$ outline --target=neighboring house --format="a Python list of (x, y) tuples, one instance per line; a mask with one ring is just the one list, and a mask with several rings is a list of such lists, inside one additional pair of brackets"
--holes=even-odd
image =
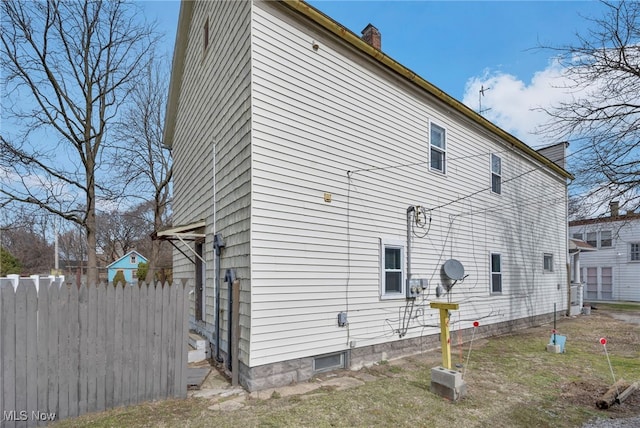
[(581, 314), (584, 302), (584, 285), (581, 280), (581, 254), (597, 250), (598, 249), (581, 240), (572, 238), (573, 239), (569, 239), (569, 258), (570, 280), (570, 286), (571, 294), (569, 315), (576, 315)]
[(610, 205), (610, 216), (579, 220), (569, 222), (571, 238), (584, 240), (599, 251), (581, 254), (580, 263), (581, 282), (585, 284), (584, 301), (612, 300), (617, 301), (640, 301), (640, 213), (627, 213), (622, 216), (619, 212), (619, 204), (613, 201)]
[[(240, 360), (232, 370), (246, 389), (255, 390), (308, 379), (315, 373), (342, 367), (353, 368), (438, 347), (438, 312), (428, 306), (433, 300), (459, 302), (460, 310), (451, 313), (451, 328), (470, 336), (473, 321), (480, 320), (480, 335), (494, 334), (546, 321), (569, 307), (566, 180), (572, 176), (558, 165), (458, 102), (308, 4), (299, 1), (182, 2), (172, 72), (164, 137), (174, 161), (174, 228), (157, 234), (174, 243), (174, 279), (187, 279), (194, 285), (190, 326), (212, 341), (212, 353), (230, 365), (235, 356)], [(239, 311), (228, 300), (233, 277), (239, 281)], [(364, 34), (371, 44), (380, 41), (380, 33), (369, 25)], [(239, 312), (239, 329), (230, 329), (230, 320)], [(232, 346), (234, 333), (239, 336), (239, 347)]]
[(137, 275), (138, 265), (140, 262), (147, 263), (147, 259), (135, 250), (129, 252), (107, 266), (108, 276), (108, 282), (112, 282), (117, 272), (122, 271), (127, 283), (138, 283)]

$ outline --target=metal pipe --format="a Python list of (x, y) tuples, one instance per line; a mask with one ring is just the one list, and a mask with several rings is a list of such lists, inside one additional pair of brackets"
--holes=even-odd
[(407, 209), (407, 252), (406, 256), (407, 264), (407, 282), (406, 286), (408, 287), (408, 282), (411, 277), (411, 213), (415, 211), (415, 206), (409, 206)]

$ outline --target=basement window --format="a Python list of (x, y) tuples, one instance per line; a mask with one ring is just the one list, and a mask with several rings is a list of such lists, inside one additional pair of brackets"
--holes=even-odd
[(345, 368), (345, 355), (344, 351), (339, 353), (332, 354), (316, 357), (313, 360), (313, 372), (318, 373), (340, 369)]

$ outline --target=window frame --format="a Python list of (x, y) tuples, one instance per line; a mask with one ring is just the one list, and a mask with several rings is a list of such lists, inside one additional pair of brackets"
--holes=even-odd
[[(438, 172), (446, 175), (446, 169), (447, 136), (447, 131), (445, 127), (433, 122), (430, 122), (429, 127), (429, 167), (431, 171)], [(433, 137), (434, 133), (434, 127), (442, 131), (442, 147), (438, 146), (433, 143), (434, 139)], [(433, 153), (434, 151), (438, 152), (441, 156), (441, 168), (433, 167), (433, 161), (434, 158)]]
[[(597, 231), (594, 231), (590, 232), (586, 232), (585, 237), (585, 242), (587, 242), (587, 243), (595, 248), (598, 248), (598, 235)], [(590, 235), (595, 236), (595, 239), (589, 239), (589, 237)]]
[(135, 265), (137, 264), (137, 256), (135, 254), (131, 254), (133, 255), (130, 255), (130, 264)]
[[(629, 261), (635, 263), (640, 263), (640, 242), (630, 242), (629, 245)], [(634, 250), (634, 246), (636, 247)]]
[(572, 233), (572, 239), (577, 239), (581, 241), (583, 241), (584, 235), (582, 232), (576, 232)]
[[(502, 253), (492, 252), (490, 254), (489, 266), (490, 274), (490, 290), (491, 294), (499, 295), (503, 293), (503, 270), (502, 268), (503, 262), (501, 254)], [(494, 256), (497, 256), (499, 261), (499, 270), (494, 270)], [(494, 282), (495, 278), (499, 278), (499, 290), (496, 289)]]
[(550, 273), (554, 272), (554, 258), (552, 253), (544, 253), (543, 256), (543, 271), (546, 273)]
[[(491, 153), (490, 158), (491, 183), (491, 192), (498, 195), (502, 195), (501, 186), (502, 182), (501, 161), (501, 157), (494, 153)], [(494, 159), (497, 159), (498, 163), (498, 170), (497, 173), (494, 169)], [(497, 186), (495, 180), (497, 177)]]
[[(599, 234), (599, 242), (600, 248), (609, 248), (613, 247), (613, 235), (611, 230), (601, 230)], [(605, 232), (609, 232), (609, 236), (608, 240), (609, 244), (608, 245), (604, 245), (604, 239), (602, 236), (603, 232), (604, 234)]]
[[(396, 240), (380, 239), (380, 297), (382, 300), (397, 299), (402, 299), (406, 298), (405, 291), (406, 293), (405, 266), (405, 243), (401, 241)], [(386, 252), (387, 248), (400, 250), (400, 269), (394, 269), (388, 270), (386, 267)], [(386, 280), (387, 272), (395, 273), (400, 271), (400, 292), (387, 292)]]

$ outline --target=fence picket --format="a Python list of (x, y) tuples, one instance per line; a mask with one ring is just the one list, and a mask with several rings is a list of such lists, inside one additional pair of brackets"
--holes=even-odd
[(69, 365), (68, 353), (69, 347), (69, 333), (68, 324), (69, 326), (68, 310), (69, 286), (62, 285), (58, 298), (59, 305), (58, 310), (58, 383), (58, 413), (61, 419), (67, 418), (69, 413), (69, 387), (68, 383)]
[(54, 284), (49, 287), (48, 294), (49, 300), (47, 303), (49, 315), (49, 322), (47, 326), (47, 336), (46, 336), (48, 351), (47, 365), (49, 377), (47, 382), (48, 388), (48, 402), (47, 411), (54, 412), (60, 417), (59, 404), (59, 365), (58, 356), (59, 336), (58, 332), (59, 316), (59, 296), (61, 288), (66, 288), (65, 284), (60, 287)]
[(26, 289), (26, 330), (25, 334), (26, 346), (26, 409), (28, 418), (27, 422), (27, 426), (37, 426), (38, 419), (31, 418), (32, 413), (38, 411), (38, 399), (37, 395), (38, 391), (38, 339), (37, 335), (38, 309), (37, 305), (38, 301), (37, 290), (32, 280), (22, 286)]
[(123, 292), (123, 307), (122, 324), (123, 332), (122, 341), (123, 345), (122, 350), (122, 359), (123, 357), (121, 373), (122, 381), (121, 380), (122, 387), (121, 391), (122, 399), (120, 403), (125, 405), (130, 404), (130, 393), (132, 369), (131, 371), (132, 362), (131, 341), (132, 337), (131, 332), (132, 325), (131, 320), (131, 309), (132, 289), (138, 286), (125, 285)]
[(138, 374), (141, 357), (138, 351), (139, 337), (138, 314), (140, 307), (139, 298), (140, 300), (140, 288), (136, 283), (131, 289), (131, 308), (127, 330), (127, 336), (130, 337), (130, 345), (128, 348), (128, 352), (130, 356), (129, 390), (127, 403), (130, 404), (136, 403), (138, 394), (137, 392)]
[[(48, 365), (48, 338), (49, 308), (48, 304), (49, 296), (49, 289), (51, 282), (49, 279), (42, 279), (37, 294), (37, 393), (37, 410), (45, 412), (49, 412), (48, 407), (48, 380), (49, 376)], [(39, 425), (44, 425), (44, 422), (40, 422)], [(0, 349), (0, 356), (2, 352)]]
[(87, 288), (88, 297), (87, 302), (87, 359), (86, 363), (87, 379), (87, 412), (92, 412), (97, 410), (97, 392), (96, 388), (97, 384), (96, 380), (98, 371), (100, 353), (97, 347), (97, 337), (98, 333), (97, 328), (98, 311), (97, 304), (97, 295), (99, 286), (92, 286)]
[(27, 361), (26, 357), (27, 351), (27, 339), (26, 319), (27, 301), (26, 284), (21, 281), (15, 293), (15, 388), (15, 410), (19, 412), (23, 412), (27, 410)]
[(79, 316), (79, 293), (77, 285), (70, 288), (67, 316), (68, 322), (69, 341), (68, 352), (68, 380), (69, 400), (68, 404), (69, 408), (69, 416), (78, 416), (79, 394), (78, 395), (79, 374), (80, 349)]
[[(3, 411), (16, 411), (16, 349), (15, 314), (16, 308), (14, 288), (12, 284), (3, 284), (0, 288), (0, 317), (2, 317), (0, 337), (0, 341), (2, 341), (2, 368), (3, 376), (2, 393)], [(4, 427), (15, 427), (15, 421), (5, 421)]]
[(88, 326), (89, 321), (88, 304), (88, 290), (86, 285), (82, 285), (78, 292), (78, 300), (79, 304), (78, 308), (79, 314), (78, 318), (79, 324), (79, 377), (77, 394), (78, 396), (78, 413), (81, 414), (87, 413), (88, 405), (88, 379), (89, 373), (88, 371), (90, 362), (89, 357), (90, 348), (88, 344), (88, 335), (89, 331)]

